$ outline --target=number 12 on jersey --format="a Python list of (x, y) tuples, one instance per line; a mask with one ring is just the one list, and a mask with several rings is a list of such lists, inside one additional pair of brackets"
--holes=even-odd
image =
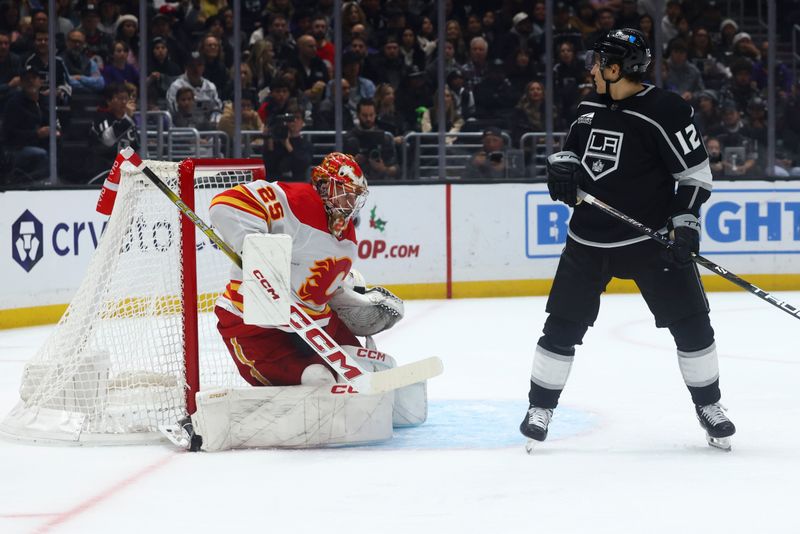
[(684, 155), (687, 155), (700, 146), (701, 142), (694, 124), (689, 124), (684, 130), (680, 130), (674, 133), (682, 148)]

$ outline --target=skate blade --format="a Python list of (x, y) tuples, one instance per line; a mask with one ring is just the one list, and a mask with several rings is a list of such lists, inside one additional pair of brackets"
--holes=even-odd
[(531, 454), (533, 453), (535, 449), (541, 442), (531, 439), (530, 439), (526, 442), (525, 447), (526, 453), (530, 455)]
[(710, 446), (716, 448), (729, 452), (731, 451), (731, 441), (730, 437), (718, 438), (713, 437), (707, 435), (707, 441)]
[(161, 433), (172, 443), (176, 446), (184, 449), (188, 449), (190, 444), (190, 437), (180, 424), (176, 424), (170, 425), (162, 424), (158, 428)]

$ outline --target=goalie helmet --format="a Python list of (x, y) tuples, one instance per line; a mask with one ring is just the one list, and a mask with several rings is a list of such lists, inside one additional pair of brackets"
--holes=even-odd
[(651, 61), (651, 49), (644, 34), (640, 30), (625, 28), (610, 31), (596, 42), (587, 56), (587, 67), (591, 68), (594, 63), (598, 63), (601, 68), (606, 68), (613, 64), (620, 64), (622, 75), (645, 73)]
[(360, 167), (352, 156), (338, 152), (334, 152), (327, 155), (321, 163), (313, 168), (311, 174), (311, 180), (323, 201), (328, 217), (329, 231), (338, 238), (347, 224), (358, 212), (365, 203), (368, 192), (367, 182)]

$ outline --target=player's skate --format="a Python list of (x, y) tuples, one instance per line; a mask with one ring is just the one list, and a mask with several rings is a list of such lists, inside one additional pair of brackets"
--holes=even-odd
[(727, 451), (731, 451), (731, 442), (730, 437), (734, 434), (736, 430), (734, 425), (724, 413), (725, 409), (719, 402), (702, 406), (696, 405), (695, 408), (697, 417), (701, 425), (706, 432), (709, 445)]
[(159, 431), (175, 445), (181, 448), (187, 449), (193, 452), (199, 451), (202, 444), (202, 437), (194, 433), (193, 424), (191, 418), (187, 416), (176, 423), (171, 425), (163, 424), (159, 426)]
[(553, 409), (547, 409), (538, 407), (531, 405), (525, 417), (520, 426), (520, 430), (522, 434), (529, 438), (526, 444), (526, 451), (530, 454), (537, 442), (543, 442), (547, 436), (549, 424), (552, 418), (553, 413)]

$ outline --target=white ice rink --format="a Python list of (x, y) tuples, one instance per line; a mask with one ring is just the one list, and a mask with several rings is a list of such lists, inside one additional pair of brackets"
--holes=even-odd
[[(255, 450), (210, 454), (177, 452), (166, 445), (141, 447), (52, 447), (0, 441), (0, 533), (276, 533), (542, 533), (799, 533), (800, 484), (800, 359), (798, 321), (747, 293), (710, 294), (720, 360), (723, 401), (738, 429), (731, 454), (708, 448), (680, 375), (669, 332), (656, 329), (639, 295), (605, 295), (599, 320), (578, 351), (572, 374), (553, 422), (550, 439), (531, 456), (526, 455), (517, 427), (525, 411), (532, 352), (544, 319), (544, 298), (407, 301), (407, 318), (378, 339), (379, 347), (404, 362), (430, 355), (442, 356), (446, 373), (429, 384), (430, 418), (424, 426), (397, 433), (394, 440), (380, 447), (295, 451)], [(23, 365), (49, 332), (50, 327), (0, 331), (0, 411), (4, 415), (15, 404)], [(797, 306), (800, 292), (779, 294)]]

